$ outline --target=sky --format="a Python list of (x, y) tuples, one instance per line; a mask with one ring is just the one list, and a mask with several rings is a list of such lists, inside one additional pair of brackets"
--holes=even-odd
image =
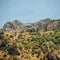
[(6, 22), (16, 20), (16, 19), (22, 22), (27, 23), (32, 23), (38, 21), (42, 19), (48, 18), (55, 19), (59, 19), (60, 17), (60, 0), (0, 0), (0, 28), (3, 27), (3, 26)]

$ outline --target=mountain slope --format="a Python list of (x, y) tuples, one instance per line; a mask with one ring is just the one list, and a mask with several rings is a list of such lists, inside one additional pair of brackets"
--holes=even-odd
[(60, 60), (60, 19), (58, 20), (52, 20), (48, 18), (49, 19), (44, 19), (34, 23), (21, 23), (21, 22), (17, 20), (11, 21), (13, 22), (8, 22), (4, 25), (2, 29), (0, 29), (0, 60)]
[[(43, 19), (37, 22), (33, 23), (21, 23), (20, 21), (16, 20), (15, 20), (12, 22), (8, 22), (3, 26), (3, 30), (7, 32), (18, 32), (31, 31), (33, 29), (35, 31), (42, 30), (46, 31), (47, 30), (52, 30), (56, 29), (56, 28), (60, 23), (57, 22), (60, 22), (60, 19), (54, 20), (49, 19), (51, 18), (46, 18), (48, 19)], [(58, 27), (58, 29), (59, 29), (59, 28)]]

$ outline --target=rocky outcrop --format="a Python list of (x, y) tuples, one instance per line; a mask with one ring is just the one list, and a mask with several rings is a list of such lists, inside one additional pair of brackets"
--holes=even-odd
[(60, 53), (59, 55), (58, 51), (53, 51), (49, 52), (47, 56), (48, 60), (60, 60)]
[[(19, 32), (24, 31), (22, 32), (27, 31), (29, 32), (29, 30), (33, 29), (33, 31), (42, 30), (46, 30), (44, 31), (48, 30), (52, 30), (56, 29), (57, 26), (59, 26), (58, 21), (59, 23), (60, 19), (56, 20), (53, 20), (49, 18), (45, 19), (43, 19), (37, 22), (33, 23), (21, 23), (21, 22), (17, 20), (11, 21), (13, 22), (8, 22), (3, 26), (2, 31), (0, 28), (0, 31), (11, 32)], [(58, 28), (57, 27), (57, 29), (58, 29)]]

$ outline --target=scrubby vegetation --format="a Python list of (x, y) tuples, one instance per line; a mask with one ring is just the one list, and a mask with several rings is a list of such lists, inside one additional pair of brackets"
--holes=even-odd
[(47, 31), (42, 34), (41, 33), (42, 33), (40, 29), (40, 33), (38, 30), (38, 32), (30, 32), (16, 33), (8, 33), (0, 34), (0, 38), (1, 36), (0, 41), (0, 60), (5, 60), (3, 59), (10, 60), (8, 59), (13, 60), (60, 60), (60, 32), (54, 32), (54, 30), (52, 34), (52, 31)]
[[(5, 24), (6, 29), (8, 26), (8, 31), (3, 31), (3, 29), (0, 33), (0, 60), (60, 60), (60, 22), (58, 22), (60, 20), (55, 21), (52, 23), (49, 23), (49, 21), (52, 22), (49, 20), (50, 21), (47, 20), (45, 21), (42, 21), (40, 22), (44, 22), (44, 26), (40, 29), (35, 28), (33, 29), (27, 29), (27, 25), (26, 27), (25, 25), (25, 27), (27, 30), (24, 30), (24, 27), (23, 29), (24, 31), (19, 32), (21, 30), (18, 29), (16, 28), (18, 28), (17, 25), (20, 26), (18, 25), (22, 25), (21, 21), (19, 24), (18, 21), (16, 21), (13, 23), (12, 24), (14, 28), (13, 32), (11, 29), (11, 32), (9, 26), (11, 25), (7, 26)], [(39, 23), (40, 24), (39, 22), (35, 24), (37, 25), (35, 26), (39, 25), (40, 27)], [(14, 25), (16, 22), (17, 24), (15, 26)], [(46, 21), (48, 24), (46, 26)], [(28, 28), (32, 27), (30, 26), (28, 27)], [(4, 30), (6, 30), (5, 27)], [(19, 30), (18, 33), (17, 30), (18, 30)], [(11, 24), (10, 22), (9, 24)], [(33, 25), (35, 25), (34, 23)], [(38, 28), (40, 28), (39, 26)]]

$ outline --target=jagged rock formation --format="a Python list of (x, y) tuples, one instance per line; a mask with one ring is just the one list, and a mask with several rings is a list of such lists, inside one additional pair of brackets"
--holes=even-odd
[(44, 31), (48, 30), (52, 30), (56, 29), (57, 25), (58, 27), (60, 23), (57, 22), (60, 22), (60, 19), (54, 20), (53, 20), (49, 18), (46, 19), (43, 19), (37, 22), (33, 23), (23, 23), (17, 20), (11, 21), (13, 22), (8, 22), (3, 26), (2, 30), (6, 32), (22, 32), (27, 31), (32, 32), (32, 30), (35, 31), (42, 30), (46, 30)]

